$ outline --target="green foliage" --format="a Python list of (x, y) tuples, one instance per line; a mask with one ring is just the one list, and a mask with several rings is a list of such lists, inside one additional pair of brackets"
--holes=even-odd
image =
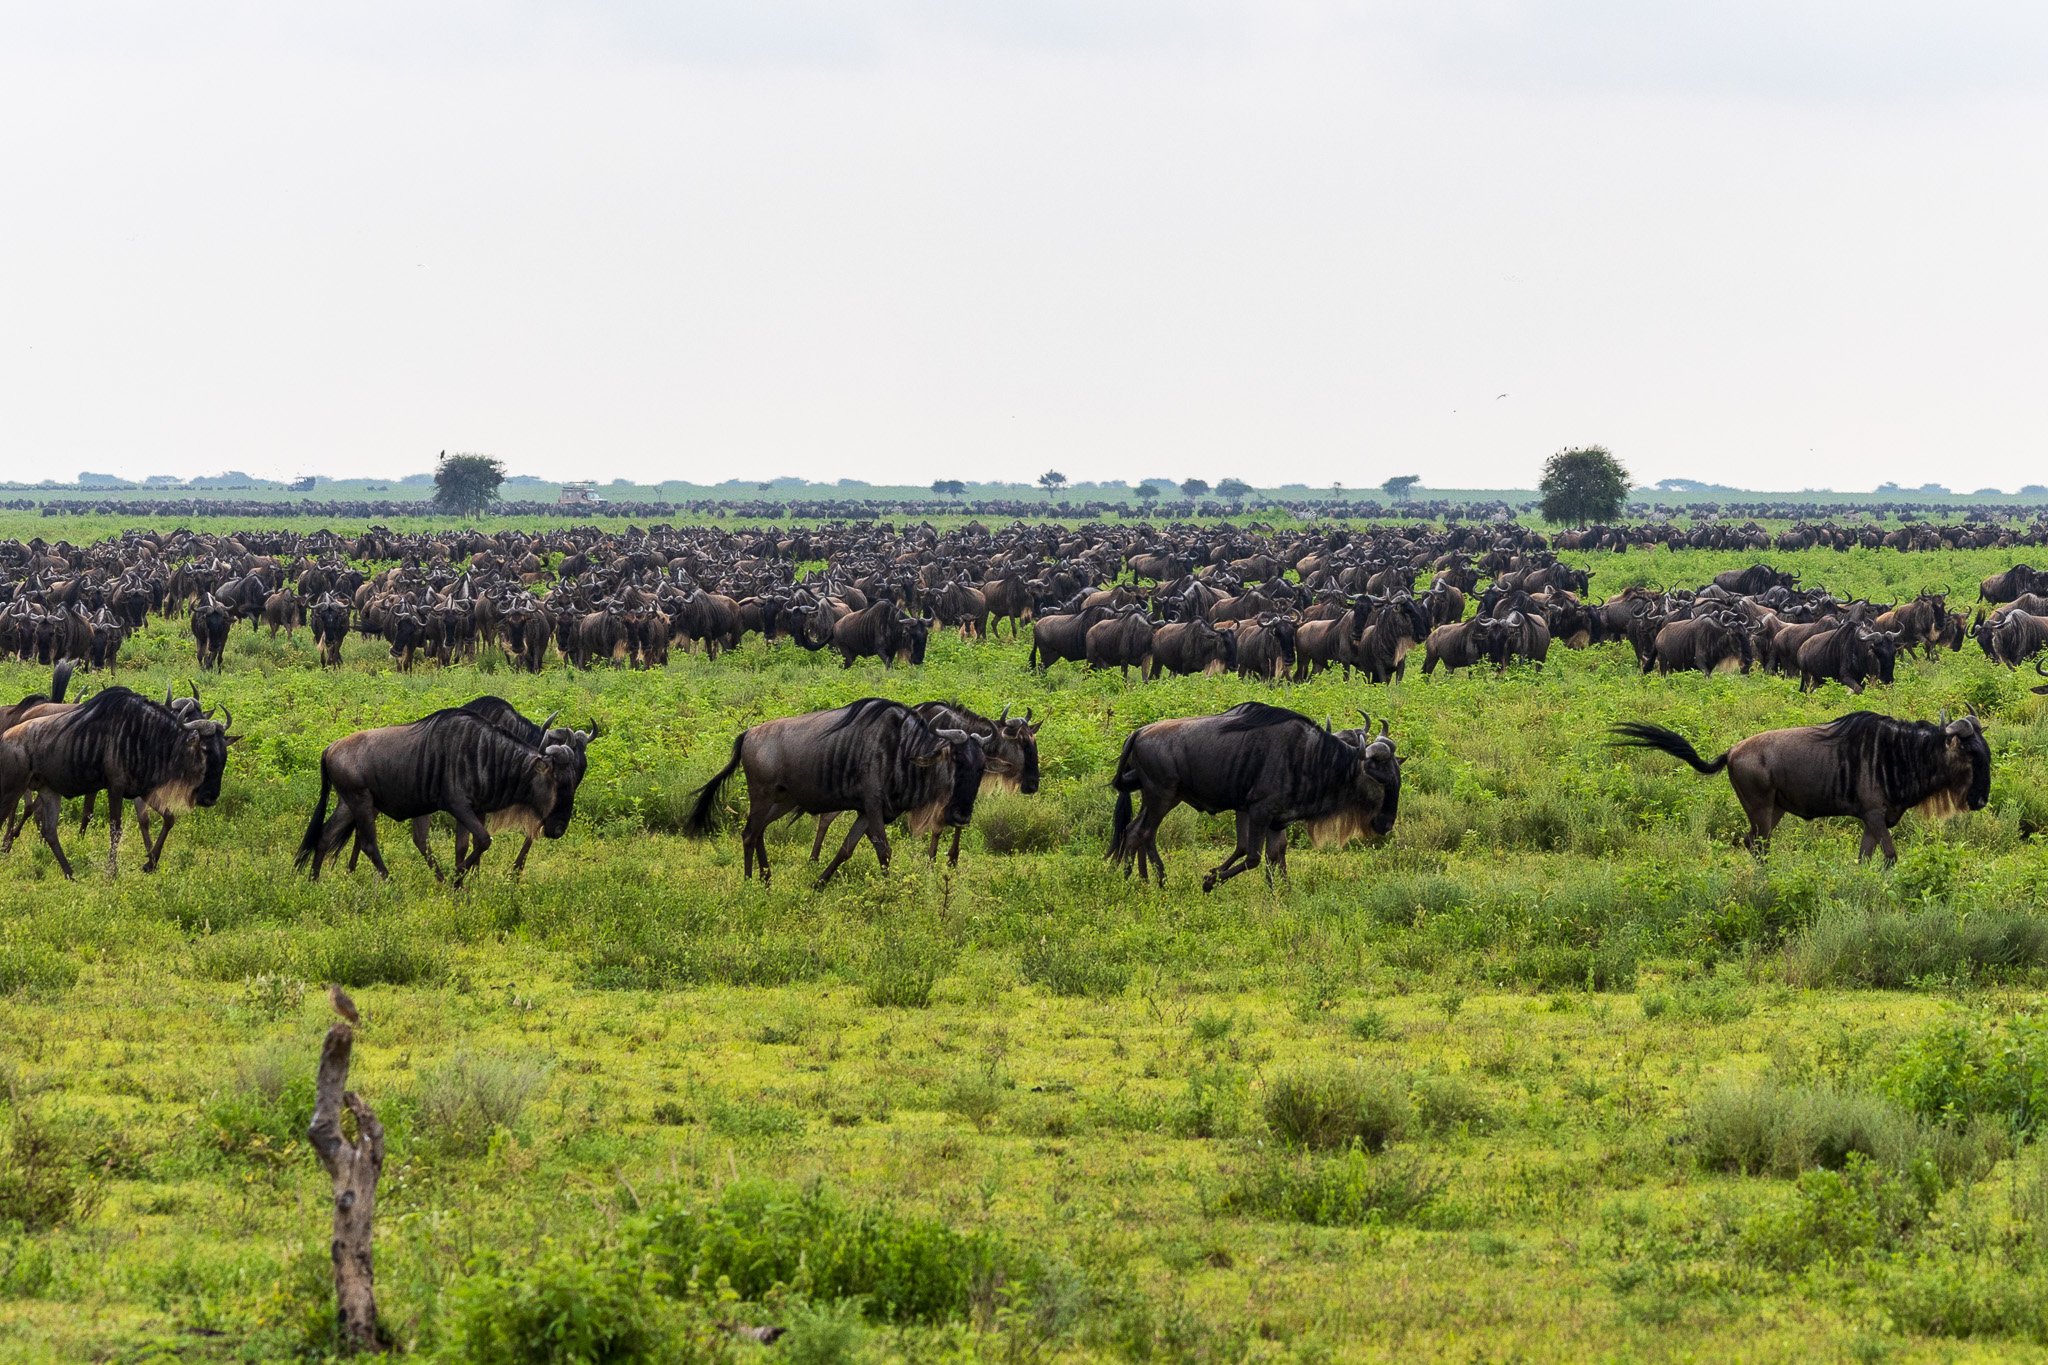
[(1254, 491), (1251, 485), (1238, 478), (1229, 477), (1220, 481), (1215, 488), (1217, 495), (1229, 501), (1234, 505), (1239, 503)]
[(1786, 948), (1786, 975), (1797, 985), (1899, 989), (1922, 983), (1998, 977), (2048, 966), (2048, 921), (2034, 914), (1992, 909), (1977, 911), (1961, 918), (1946, 906), (1912, 909), (1870, 908), (1838, 909), (1823, 916)]
[(76, 962), (66, 955), (45, 944), (31, 940), (0, 940), (0, 997), (21, 993), (49, 995), (62, 992), (75, 984), (80, 973)]
[(1104, 997), (1119, 994), (1128, 986), (1131, 972), (1127, 962), (1106, 944), (1079, 939), (1058, 941), (1042, 938), (1026, 945), (1020, 955), (1020, 972), (1025, 981), (1042, 986), (1055, 995), (1070, 997)]
[(647, 1262), (627, 1248), (571, 1249), (545, 1244), (530, 1263), (514, 1267), (492, 1256), (452, 1287), (443, 1358), (479, 1365), (606, 1365), (653, 1361), (684, 1365), (726, 1361), (735, 1354), (734, 1339), (661, 1294), (662, 1282)]
[(964, 1317), (972, 1294), (1010, 1261), (1001, 1243), (985, 1233), (961, 1234), (940, 1221), (880, 1204), (852, 1204), (822, 1185), (801, 1186), (747, 1179), (730, 1185), (714, 1200), (668, 1202), (650, 1212), (644, 1235), (650, 1258), (672, 1285), (726, 1281), (743, 1300), (759, 1301), (779, 1287), (794, 1289), (815, 1301), (858, 1299), (869, 1318), (892, 1322), (940, 1322)]
[(1692, 1105), (1688, 1127), (1697, 1161), (1709, 1169), (1790, 1177), (1815, 1168), (1841, 1169), (1853, 1158), (1865, 1158), (1890, 1171), (1932, 1168), (1945, 1181), (1976, 1177), (1995, 1160), (2001, 1149), (1997, 1133), (1982, 1129), (1954, 1130), (1931, 1125), (1882, 1095), (1830, 1086), (1792, 1085), (1766, 1081), (1746, 1085), (1724, 1084), (1708, 1090)]
[(499, 496), (499, 490), (506, 474), (501, 460), (480, 454), (459, 453), (451, 456), (444, 453), (438, 462), (434, 477), (433, 505), (438, 511), (463, 516), (480, 516)]
[(1412, 492), (1422, 482), (1419, 475), (1400, 475), (1388, 478), (1381, 484), (1381, 490), (1397, 503), (1406, 500)]
[(544, 1058), (459, 1050), (444, 1062), (420, 1074), (417, 1093), (418, 1124), (421, 1138), (452, 1154), (475, 1155), (486, 1150), (495, 1132), (514, 1132), (526, 1107), (543, 1093), (553, 1073), (553, 1065)]
[(1334, 1065), (1283, 1073), (1270, 1081), (1262, 1105), (1264, 1117), (1276, 1136), (1294, 1146), (1316, 1150), (1341, 1149), (1355, 1144), (1374, 1152), (1404, 1135), (1413, 1117), (1405, 1078), (1355, 1065)]
[(1877, 1162), (1861, 1152), (1853, 1152), (1840, 1169), (1809, 1170), (1799, 1175), (1792, 1198), (1749, 1218), (1741, 1232), (1741, 1248), (1749, 1259), (1780, 1272), (1799, 1271), (1818, 1261), (1839, 1263), (1859, 1254), (1896, 1252), (1922, 1227), (1942, 1186), (1939, 1177), (1928, 1164), (1903, 1172)]
[(1548, 523), (1581, 526), (1594, 522), (1615, 520), (1621, 514), (1631, 484), (1628, 472), (1605, 447), (1598, 445), (1561, 450), (1547, 460), (1539, 486), (1542, 516)]
[[(100, 1204), (101, 1189), (59, 1133), (31, 1111), (17, 1106), (4, 1149), (0, 1149), (0, 1230), (39, 1233), (73, 1222), (88, 1220)], [(28, 1279), (32, 1270), (24, 1268), (9, 1273)]]
[(1436, 1198), (1446, 1183), (1441, 1173), (1415, 1160), (1397, 1156), (1369, 1156), (1359, 1143), (1336, 1156), (1321, 1156), (1307, 1152), (1268, 1151), (1251, 1158), (1223, 1192), (1218, 1205), (1226, 1212), (1326, 1226), (1347, 1226), (1399, 1222), (1413, 1218)]
[(1986, 1119), (2004, 1122), (2018, 1137), (2033, 1137), (2048, 1118), (2048, 1015), (2021, 1013), (1999, 1021), (1958, 1015), (1935, 1025), (1908, 1044), (1889, 1078), (1889, 1091), (1912, 1113), (1950, 1124)]

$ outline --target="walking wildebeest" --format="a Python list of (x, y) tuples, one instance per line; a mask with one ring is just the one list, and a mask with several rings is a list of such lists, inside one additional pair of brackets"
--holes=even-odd
[[(1148, 863), (1163, 884), (1164, 867), (1155, 842), (1160, 823), (1175, 806), (1184, 803), (1203, 813), (1236, 812), (1236, 844), (1231, 856), (1203, 876), (1205, 892), (1267, 858), (1269, 884), (1275, 866), (1285, 875), (1287, 828), (1305, 820), (1318, 845), (1364, 836), (1378, 840), (1391, 831), (1397, 817), (1401, 763), (1383, 720), (1377, 737), (1366, 727), (1333, 733), (1297, 712), (1248, 701), (1218, 716), (1161, 720), (1135, 730), (1124, 744), (1111, 786), (1118, 792), (1109, 855), (1144, 878)], [(1143, 794), (1143, 804), (1133, 821), (1132, 794)]]
[[(575, 785), (579, 785), (587, 769), (586, 747), (599, 736), (595, 720), (587, 731), (552, 725), (558, 711), (537, 723), (526, 718), (510, 703), (494, 695), (483, 695), (457, 708), (538, 752), (555, 745), (566, 745), (575, 752)], [(530, 805), (519, 804), (488, 814), (486, 822), (493, 833), (515, 828), (523, 834), (523, 844), (513, 863), (513, 875), (519, 875), (542, 824), (541, 817)], [(422, 815), (413, 821), (413, 839), (439, 880), (443, 875), (427, 844), (431, 817)], [(454, 841), (457, 865), (465, 861), (469, 843), (468, 832), (458, 824)]]
[[(572, 818), (575, 792), (584, 770), (583, 755), (571, 744), (553, 743), (537, 749), (465, 709), (439, 711), (410, 724), (360, 731), (329, 744), (321, 757), (322, 786), (294, 864), (303, 865), (310, 856), (313, 880), (352, 828), (355, 836), (350, 862), (365, 853), (381, 878), (389, 875), (378, 844), (375, 821), (379, 815), (412, 824), (414, 842), (438, 879), (440, 871), (426, 844), (424, 817), (446, 811), (474, 843), (466, 858), (458, 855), (453, 876), (457, 886), (490, 847), (492, 817), (526, 830), (536, 825), (543, 838), (559, 838)], [(339, 801), (332, 820), (326, 814), (331, 792)]]
[(1841, 817), (1860, 819), (1864, 828), (1859, 861), (1881, 846), (1888, 864), (1897, 859), (1890, 831), (1909, 809), (1937, 818), (1962, 810), (1980, 810), (1989, 802), (1990, 752), (1975, 715), (1933, 723), (1905, 721), (1871, 712), (1853, 712), (1827, 724), (1767, 731), (1744, 740), (1711, 762), (1702, 759), (1688, 741), (1674, 731), (1640, 721), (1615, 726), (1616, 746), (1653, 748), (1678, 758), (1708, 776), (1725, 768), (1751, 826), (1742, 841), (1761, 857), (1779, 820), (1787, 814), (1808, 820)]
[(195, 639), (198, 667), (202, 670), (219, 669), (233, 618), (229, 608), (223, 605), (210, 593), (205, 598), (193, 606), (190, 619), (190, 629)]
[(163, 825), (152, 847), (145, 827), (145, 872), (155, 871), (175, 816), (195, 807), (209, 807), (217, 801), (229, 745), (240, 739), (227, 733), (232, 717), (220, 722), (201, 716), (188, 719), (124, 687), (112, 687), (78, 706), (25, 720), (8, 729), (4, 738), (26, 754), (29, 784), (37, 790), (36, 809), (40, 831), (67, 879), (74, 875), (57, 838), (59, 804), (64, 799), (108, 794), (110, 831), (109, 876), (115, 872), (122, 831), (122, 802), (133, 800), (163, 816)]
[(840, 708), (762, 722), (736, 735), (728, 764), (701, 788), (684, 830), (701, 838), (712, 829), (719, 792), (735, 771), (745, 766), (749, 809), (742, 835), (744, 875), (751, 876), (757, 861), (764, 886), (771, 877), (764, 839), (767, 828), (782, 816), (856, 811), (858, 816), (840, 848), (818, 879), (821, 886), (830, 879), (866, 835), (885, 871), (892, 857), (885, 827), (902, 816), (915, 836), (967, 824), (987, 765), (980, 738), (958, 729), (936, 730), (909, 707), (886, 699), (868, 698)]

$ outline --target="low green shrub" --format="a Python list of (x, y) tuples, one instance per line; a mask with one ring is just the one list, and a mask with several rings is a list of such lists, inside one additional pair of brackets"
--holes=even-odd
[(1988, 1118), (2004, 1122), (2020, 1138), (2032, 1137), (2048, 1117), (2048, 1015), (2022, 1013), (1998, 1022), (1961, 1016), (1937, 1023), (1907, 1045), (1888, 1080), (1888, 1090), (1913, 1113), (1950, 1124)]
[(1982, 910), (1960, 917), (1944, 905), (1913, 909), (1867, 909), (1842, 911), (1824, 916), (1786, 947), (1785, 974), (1792, 984), (1810, 987), (1862, 987), (1899, 990), (1926, 981), (1968, 980), (2048, 966), (2048, 918), (2010, 911)]
[[(4, 1149), (0, 1149), (0, 1228), (34, 1234), (89, 1218), (99, 1205), (101, 1189), (63, 1138), (28, 1108), (17, 1107)], [(33, 1266), (11, 1274), (32, 1275)]]
[(2003, 1147), (1997, 1130), (1981, 1128), (1953, 1129), (1930, 1124), (1883, 1095), (1828, 1086), (1788, 1085), (1765, 1081), (1744, 1085), (1728, 1084), (1709, 1089), (1694, 1104), (1688, 1125), (1697, 1161), (1709, 1169), (1790, 1177), (1814, 1168), (1840, 1169), (1859, 1156), (1890, 1171), (1904, 1171), (1928, 1162), (1945, 1183), (1975, 1176), (1995, 1162)]
[(75, 984), (79, 975), (79, 966), (71, 956), (49, 945), (31, 940), (11, 940), (0, 940), (0, 995), (30, 994), (45, 995), (61, 993)]
[(1024, 947), (1019, 962), (1022, 979), (1063, 997), (1105, 997), (1121, 994), (1130, 981), (1131, 969), (1122, 954), (1109, 949), (1106, 945), (1079, 940), (1057, 941), (1040, 939)]
[(477, 1266), (450, 1289), (442, 1354), (470, 1365), (606, 1365), (650, 1361), (681, 1365), (728, 1361), (737, 1354), (736, 1338), (713, 1323), (693, 1304), (679, 1303), (661, 1293), (660, 1277), (633, 1248), (567, 1249), (546, 1245), (528, 1265), (512, 1266), (495, 1257)]
[(650, 1257), (671, 1285), (712, 1284), (724, 1277), (743, 1300), (758, 1300), (778, 1287), (793, 1289), (813, 1300), (859, 1299), (867, 1316), (884, 1321), (935, 1323), (963, 1318), (976, 1290), (993, 1282), (1010, 1257), (992, 1233), (960, 1233), (938, 1220), (880, 1204), (852, 1205), (827, 1188), (748, 1179), (727, 1186), (715, 1200), (668, 1203), (647, 1216), (644, 1237)]
[(1924, 1225), (1943, 1183), (1930, 1164), (1923, 1162), (1910, 1171), (1893, 1170), (1857, 1151), (1838, 1169), (1808, 1170), (1799, 1176), (1791, 1199), (1751, 1216), (1743, 1225), (1738, 1243), (1746, 1259), (1779, 1271), (1795, 1272), (1817, 1262), (1841, 1263), (1860, 1253), (1897, 1251)]
[(432, 984), (447, 978), (448, 962), (446, 951), (425, 933), (393, 920), (367, 918), (347, 921), (301, 935), (295, 957), (299, 974), (311, 981), (338, 983), (355, 988), (384, 984), (399, 985)]
[(1463, 1129), (1481, 1132), (1493, 1123), (1493, 1110), (1479, 1090), (1461, 1077), (1441, 1075), (1426, 1075), (1417, 1078), (1411, 1091), (1416, 1115), (1422, 1127), (1430, 1132), (1441, 1133)]
[(201, 1131), (207, 1147), (220, 1155), (276, 1168), (295, 1158), (311, 1119), (315, 1095), (314, 1058), (309, 1054), (271, 1047), (253, 1050), (239, 1058), (229, 1085), (206, 1100), (200, 1109)]
[(1433, 1200), (1444, 1186), (1442, 1175), (1414, 1160), (1397, 1156), (1369, 1156), (1360, 1142), (1341, 1154), (1323, 1157), (1306, 1151), (1269, 1151), (1256, 1156), (1230, 1182), (1218, 1202), (1223, 1212), (1329, 1226), (1354, 1226), (1372, 1223), (1395, 1223), (1414, 1216)]
[(1035, 796), (985, 790), (975, 804), (974, 823), (988, 852), (1000, 855), (1049, 852), (1060, 847), (1074, 831), (1067, 812), (1058, 803)]
[(545, 1090), (554, 1067), (546, 1058), (461, 1051), (421, 1074), (417, 1084), (417, 1126), (421, 1139), (450, 1154), (477, 1155), (486, 1150), (494, 1132), (514, 1130), (527, 1105)]
[(1358, 1144), (1373, 1152), (1403, 1135), (1413, 1115), (1404, 1078), (1354, 1065), (1338, 1065), (1290, 1072), (1277, 1076), (1269, 1085), (1261, 1107), (1272, 1132), (1290, 1145), (1315, 1150), (1334, 1150)]

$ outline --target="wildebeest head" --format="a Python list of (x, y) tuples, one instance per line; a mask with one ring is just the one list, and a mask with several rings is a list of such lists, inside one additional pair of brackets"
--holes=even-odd
[(1940, 729), (1943, 740), (1940, 756), (1949, 791), (1964, 789), (1962, 805), (1969, 810), (1982, 810), (1989, 802), (1991, 754), (1979, 720), (1973, 713), (1948, 722), (1944, 713)]
[(1024, 794), (1037, 793), (1040, 782), (1039, 758), (1035, 738), (1040, 724), (1034, 723), (1030, 707), (1022, 718), (1012, 719), (1007, 705), (996, 722), (994, 744), (986, 748), (987, 767), (989, 775), (1011, 784)]
[[(179, 785), (189, 782), (190, 804), (203, 808), (214, 806), (219, 797), (229, 746), (243, 737), (228, 733), (232, 720), (231, 712), (222, 707), (220, 720), (205, 716), (182, 720)], [(184, 700), (196, 705), (196, 697)]]
[(1369, 834), (1374, 840), (1382, 839), (1391, 833), (1397, 818), (1403, 760), (1399, 755), (1383, 718), (1375, 735), (1370, 716), (1361, 711), (1365, 726), (1334, 733), (1334, 737), (1357, 753), (1358, 760), (1353, 776), (1355, 803), (1353, 809), (1364, 816), (1363, 829), (1354, 825), (1347, 833)]
[(575, 794), (586, 769), (586, 761), (582, 750), (572, 744), (557, 743), (548, 745), (535, 755), (531, 772), (531, 810), (545, 812), (540, 823), (540, 832), (547, 839), (559, 838), (565, 831), (572, 817)]
[(952, 781), (950, 794), (946, 797), (942, 823), (947, 827), (964, 827), (970, 822), (981, 782), (987, 768), (986, 757), (979, 737), (961, 729), (943, 728), (931, 732), (940, 742), (913, 755), (912, 761), (916, 766), (930, 768), (951, 758)]

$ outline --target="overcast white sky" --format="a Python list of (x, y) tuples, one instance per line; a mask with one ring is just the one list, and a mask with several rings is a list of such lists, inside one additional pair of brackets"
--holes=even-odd
[(1527, 485), (1555, 447), (1603, 441), (1644, 481), (1680, 474), (1764, 488), (2048, 483), (2048, 7), (2016, 3), (1780, 0), (1313, 3), (1309, 0), (802, 0), (193, 3), (0, 0), (0, 476), (415, 473), (442, 448), (495, 452), (517, 473), (593, 478), (856, 477), (871, 479), (1194, 476), (1361, 486), (1409, 472), (1438, 487)]

